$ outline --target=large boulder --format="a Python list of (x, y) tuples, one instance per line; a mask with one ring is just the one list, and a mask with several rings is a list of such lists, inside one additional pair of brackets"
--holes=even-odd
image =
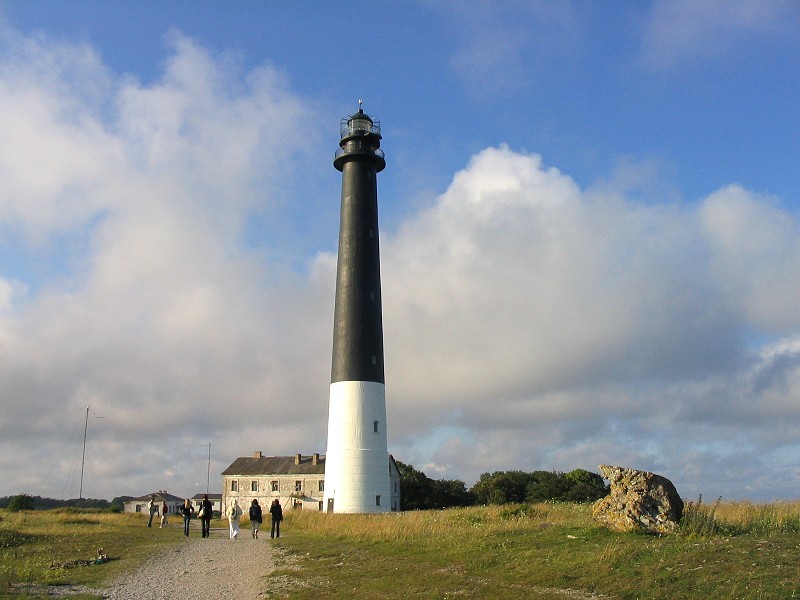
[(661, 476), (640, 470), (604, 465), (598, 466), (604, 478), (610, 482), (610, 494), (593, 504), (593, 519), (604, 524), (614, 531), (626, 532), (638, 530), (658, 534), (675, 532), (683, 513), (684, 504), (672, 482)]

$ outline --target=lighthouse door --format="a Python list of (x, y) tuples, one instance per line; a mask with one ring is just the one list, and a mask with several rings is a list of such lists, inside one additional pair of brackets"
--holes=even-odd
[(327, 512), (329, 513), (333, 513), (334, 511), (334, 498), (328, 498), (327, 505)]

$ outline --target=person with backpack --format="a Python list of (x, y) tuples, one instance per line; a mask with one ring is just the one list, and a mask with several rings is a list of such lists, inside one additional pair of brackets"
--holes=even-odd
[(238, 539), (240, 524), (240, 518), (243, 513), (242, 509), (238, 506), (238, 500), (234, 500), (228, 512), (229, 525), (230, 531), (230, 539)]
[(200, 505), (200, 509), (198, 515), (201, 521), (201, 535), (204, 539), (210, 536), (210, 522), (212, 518), (213, 510), (213, 506), (206, 493)]
[(278, 499), (276, 498), (273, 502), (270, 508), (271, 520), (271, 538), (280, 537), (280, 523), (283, 519), (282, 508)]
[(249, 514), (252, 539), (258, 539), (258, 531), (262, 521), (262, 510), (257, 500), (258, 499), (253, 499), (249, 510)]

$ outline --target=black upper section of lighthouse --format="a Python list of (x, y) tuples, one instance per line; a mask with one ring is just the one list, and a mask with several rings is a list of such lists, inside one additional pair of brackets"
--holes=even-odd
[(366, 115), (360, 107), (358, 112), (342, 120), (340, 145), (333, 162), (335, 168), (342, 172), (342, 185), (335, 307), (331, 382), (352, 381), (367, 381), (384, 383), (384, 366), (376, 174), (385, 168), (385, 159), (380, 147), (380, 122)]

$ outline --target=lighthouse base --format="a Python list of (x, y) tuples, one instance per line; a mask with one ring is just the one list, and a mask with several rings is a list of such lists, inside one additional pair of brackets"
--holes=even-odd
[(383, 383), (346, 381), (331, 384), (329, 410), (328, 445), (326, 455), (324, 505), (328, 511), (339, 513), (375, 513), (391, 511), (391, 492), (386, 430), (385, 387)]

